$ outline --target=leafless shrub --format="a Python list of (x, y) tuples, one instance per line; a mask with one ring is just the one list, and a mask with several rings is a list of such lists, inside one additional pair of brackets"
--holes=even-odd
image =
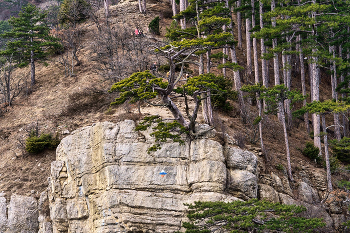
[(147, 70), (156, 58), (154, 54), (152, 45), (153, 43), (142, 34), (135, 35), (134, 31), (124, 24), (113, 26), (109, 24), (96, 21), (97, 26), (100, 32), (96, 34), (92, 42), (92, 49), (91, 56), (92, 60), (102, 65), (97, 67), (96, 72), (112, 82), (116, 82), (121, 80), (135, 72)]
[(236, 140), (238, 146), (243, 149), (244, 147), (245, 149), (245, 143), (246, 137), (243, 133), (239, 132), (238, 132), (234, 135), (234, 139)]
[(69, 116), (73, 114), (77, 114), (77, 112), (83, 112), (87, 110), (92, 111), (96, 111), (103, 107), (111, 101), (107, 97), (106, 99), (107, 94), (104, 90), (100, 90), (92, 88), (88, 88), (78, 92), (76, 92), (69, 95), (69, 102), (67, 108), (63, 111), (61, 115), (64, 116)]
[(117, 118), (119, 121), (123, 121), (128, 119), (128, 120), (139, 121), (141, 119), (142, 115), (134, 113), (124, 113), (119, 115), (118, 116)]
[(165, 8), (162, 12), (161, 10), (160, 17), (162, 19), (172, 19), (173, 15), (172, 9), (170, 8), (166, 9)]
[(64, 51), (61, 51), (61, 55), (59, 58), (59, 63), (64, 66), (65, 74), (66, 77), (69, 77), (74, 76), (74, 67), (77, 66), (81, 65), (81, 61), (78, 57), (78, 51), (82, 49), (82, 42), (81, 42), (84, 31), (83, 28), (73, 27), (71, 27), (67, 29), (57, 30), (55, 29), (51, 31), (52, 34), (58, 38), (59, 38), (64, 47)]
[(251, 144), (255, 144), (257, 143), (259, 139), (259, 135), (258, 124), (254, 124), (254, 120), (256, 119), (256, 115), (254, 115), (249, 109), (247, 112), (245, 127), (245, 132), (244, 132), (246, 136)]
[(278, 139), (280, 136), (280, 132), (281, 128), (280, 125), (270, 117), (268, 116), (264, 116), (263, 121), (263, 127), (264, 135), (268, 135), (274, 139)]
[(21, 92), (24, 87), (24, 83), (25, 77), (18, 75), (17, 76), (13, 75), (13, 70), (15, 69), (15, 65), (13, 61), (12, 60), (12, 56), (4, 57), (5, 61), (0, 64), (0, 114), (6, 111), (7, 111), (7, 107), (12, 105), (14, 98), (18, 96)]

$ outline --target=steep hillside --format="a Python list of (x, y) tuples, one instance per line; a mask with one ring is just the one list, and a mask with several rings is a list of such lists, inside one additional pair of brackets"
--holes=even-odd
[[(60, 63), (61, 55), (52, 56), (48, 61), (48, 67), (38, 63), (37, 68), (37, 83), (32, 93), (22, 93), (0, 118), (0, 191), (4, 191), (8, 197), (11, 193), (39, 196), (40, 192), (47, 188), (47, 178), (50, 173), (50, 164), (55, 158), (55, 151), (46, 151), (38, 155), (28, 155), (23, 148), (23, 143), (28, 136), (28, 132), (38, 126), (40, 132), (53, 134), (58, 133), (62, 139), (75, 129), (102, 121), (116, 122), (126, 119), (138, 120), (141, 116), (138, 115), (137, 105), (126, 105), (117, 107), (115, 111), (109, 109), (109, 104), (116, 95), (107, 92), (112, 84), (111, 80), (106, 79), (99, 70), (102, 65), (97, 61), (92, 61), (91, 56), (94, 36), (97, 32), (95, 24), (89, 20), (80, 26), (84, 32), (83, 42), (78, 55), (81, 60), (82, 65), (74, 67), (75, 76), (65, 77), (64, 66)], [(164, 17), (171, 8), (169, 1), (148, 2), (148, 13), (145, 15), (137, 13), (138, 5), (136, 1), (124, 1), (115, 6), (111, 6), (111, 24), (115, 26), (123, 24), (131, 34), (136, 27), (142, 28), (146, 35), (142, 40), (156, 43), (160, 43), (164, 40), (165, 28), (170, 25), (171, 19)], [(268, 152), (268, 162), (260, 156), (260, 174), (274, 172), (281, 175), (285, 174), (286, 163), (284, 143), (281, 126), (273, 115), (265, 119), (264, 138)], [(231, 103), (235, 106), (235, 110), (229, 113), (215, 112), (216, 130), (223, 133), (217, 137), (226, 133), (237, 140), (241, 146), (253, 150), (259, 151), (258, 144), (252, 144), (249, 138), (256, 140), (258, 136), (253, 137), (254, 133), (252, 125), (244, 125), (239, 115), (236, 103)], [(310, 141), (310, 137), (305, 133), (304, 126), (301, 120), (295, 120), (293, 129), (290, 133), (290, 143), (292, 159), (292, 166), (296, 181), (302, 179), (299, 171), (317, 169), (314, 162), (304, 157), (299, 150), (304, 147), (306, 141)], [(160, 13), (162, 17), (161, 24), (161, 36), (154, 36), (147, 33), (147, 26), (152, 19)], [(145, 104), (140, 107), (143, 115), (156, 113), (166, 118), (171, 114), (165, 109), (152, 107)], [(330, 84), (323, 81), (320, 92), (325, 96), (330, 96)], [(29, 77), (29, 71), (27, 67), (16, 71), (18, 75)], [(244, 50), (238, 51), (239, 63), (244, 64)], [(250, 115), (253, 120), (256, 115), (255, 106), (250, 106)], [(300, 89), (299, 81), (293, 81), (292, 88)], [(148, 64), (154, 63), (156, 57), (149, 57)], [(333, 177), (340, 180), (340, 175)], [(203, 121), (200, 114), (199, 121)], [(233, 76), (230, 72), (229, 77)]]

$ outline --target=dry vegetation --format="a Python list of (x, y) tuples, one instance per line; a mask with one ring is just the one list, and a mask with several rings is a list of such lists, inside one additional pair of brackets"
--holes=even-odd
[[(115, 111), (109, 108), (109, 103), (113, 100), (113, 96), (107, 92), (111, 85), (111, 80), (105, 78), (97, 71), (100, 65), (97, 61), (91, 61), (92, 38), (96, 32), (95, 24), (89, 20), (81, 26), (85, 32), (82, 41), (82, 48), (77, 52), (82, 64), (74, 68), (75, 75), (71, 77), (66, 77), (58, 55), (51, 57), (48, 62), (49, 66), (38, 64), (37, 69), (37, 83), (33, 92), (29, 95), (23, 92), (0, 118), (0, 189), (8, 195), (14, 193), (38, 196), (47, 186), (47, 179), (50, 173), (50, 164), (55, 158), (55, 151), (46, 151), (38, 155), (29, 155), (25, 153), (21, 145), (27, 136), (31, 127), (38, 122), (40, 133), (59, 133), (62, 138), (68, 133), (80, 127), (87, 126), (99, 121), (109, 121), (116, 122), (127, 118), (136, 120), (140, 118), (136, 105), (119, 106)], [(111, 6), (111, 25), (117, 25), (124, 24), (131, 32), (137, 27), (141, 27), (146, 33), (148, 23), (161, 12), (161, 34), (165, 35), (165, 28), (170, 25), (171, 19), (167, 18), (171, 12), (169, 1), (155, 2), (149, 2), (147, 15), (137, 13), (137, 2), (124, 1), (117, 6)], [(284, 142), (281, 128), (275, 116), (270, 116), (265, 119), (264, 138), (268, 152), (268, 163), (260, 168), (262, 173), (273, 171), (277, 173), (284, 173), (276, 169), (275, 164), (281, 164), (286, 168), (286, 159), (284, 153)], [(238, 104), (234, 103), (235, 109), (230, 113), (216, 113), (217, 130), (225, 132), (238, 140), (243, 148), (252, 143), (248, 139), (253, 135), (252, 127), (242, 124), (237, 108)], [(311, 140), (304, 130), (304, 126), (301, 120), (295, 120), (293, 129), (290, 133), (290, 143), (292, 159), (292, 165), (294, 172), (300, 170), (302, 166), (314, 167), (314, 163), (303, 156), (297, 148), (303, 148), (306, 142)], [(142, 105), (141, 110), (142, 114), (151, 114), (156, 112), (166, 118), (170, 118), (170, 113), (165, 109), (160, 110), (150, 106)], [(330, 83), (322, 83), (320, 94), (330, 96)], [(165, 38), (148, 35), (143, 39), (160, 43)], [(245, 60), (243, 55), (246, 51), (238, 51), (239, 62), (244, 64)], [(29, 75), (27, 69), (16, 70), (17, 74)], [(300, 83), (296, 81), (291, 87), (300, 89)], [(255, 108), (253, 105), (250, 112), (251, 116), (255, 117)], [(298, 180), (297, 172), (294, 179)], [(149, 62), (154, 62), (152, 56)], [(258, 148), (258, 144), (252, 146)], [(262, 157), (258, 158), (264, 162)]]

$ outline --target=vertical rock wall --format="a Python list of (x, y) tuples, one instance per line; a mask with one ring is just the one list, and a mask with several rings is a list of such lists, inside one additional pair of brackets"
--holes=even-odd
[[(164, 143), (159, 151), (147, 153), (147, 149), (155, 142), (148, 132), (142, 135), (135, 131), (135, 122), (127, 120), (116, 124), (106, 122), (83, 128), (74, 132), (63, 140), (57, 149), (57, 160), (52, 165), (49, 191), (50, 211), (54, 232), (123, 232), (140, 230), (154, 232), (172, 232), (181, 229), (181, 223), (185, 218), (185, 207), (183, 203), (190, 203), (198, 200), (207, 201), (229, 201), (257, 197), (257, 160), (254, 154), (230, 147), (224, 148), (216, 141), (210, 139), (210, 133), (202, 138), (183, 145), (176, 143)], [(168, 174), (164, 178), (159, 173), (163, 170)]]
[(39, 229), (38, 217), (39, 215), (37, 200), (33, 197), (30, 197), (13, 194), (10, 199), (8, 204), (6, 198), (2, 195), (0, 195), (0, 232), (13, 233), (37, 233)]

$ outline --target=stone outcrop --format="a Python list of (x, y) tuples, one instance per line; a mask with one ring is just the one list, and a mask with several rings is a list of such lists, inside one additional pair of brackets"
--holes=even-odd
[[(218, 142), (209, 138), (216, 135), (211, 132), (183, 145), (176, 143), (163, 143), (161, 149), (155, 152), (148, 153), (147, 150), (155, 141), (148, 131), (141, 135), (134, 130), (136, 124), (130, 119), (117, 124), (106, 122), (97, 124), (74, 131), (71, 135), (63, 139), (57, 150), (57, 161), (52, 163), (50, 183), (48, 194), (53, 232), (123, 232), (137, 230), (156, 232), (172, 232), (181, 229), (181, 223), (185, 218), (185, 208), (184, 203), (191, 203), (198, 200), (207, 201), (230, 201), (257, 197), (258, 188), (257, 169), (257, 158), (253, 153), (232, 147), (224, 147)], [(163, 170), (167, 173), (163, 178), (159, 173)]]
[[(330, 232), (348, 232), (341, 224), (349, 219), (350, 194), (338, 190), (328, 194), (325, 188), (325, 177), (321, 169), (308, 170), (303, 168), (298, 174), (300, 180), (296, 183), (289, 183), (286, 174), (259, 174), (257, 157), (254, 153), (235, 147), (232, 139), (228, 136), (225, 146), (214, 140), (216, 134), (203, 124), (197, 130), (203, 132), (201, 137), (181, 145), (177, 143), (162, 143), (160, 150), (148, 153), (148, 148), (155, 143), (150, 131), (140, 133), (135, 131), (135, 123), (129, 119), (116, 124), (108, 122), (100, 123), (74, 131), (62, 140), (57, 150), (57, 160), (52, 163), (48, 191), (42, 193), (38, 201), (32, 197), (26, 197), (13, 194), (9, 202), (0, 193), (0, 232), (14, 233), (21, 232), (57, 233), (74, 232), (78, 233), (131, 232), (173, 232), (181, 229), (181, 223), (186, 220), (184, 203), (192, 203), (196, 201), (223, 201), (246, 200), (252, 198), (258, 198), (277, 203), (301, 205), (306, 207), (305, 217), (320, 217), (328, 224), (324, 230)], [(159, 173), (166, 172), (164, 177)]]
[(0, 232), (17, 233), (37, 233), (39, 229), (38, 218), (38, 211), (37, 206), (38, 208), (37, 200), (33, 197), (24, 196), (13, 194), (10, 198), (9, 204), (6, 199), (3, 195), (0, 195)]

